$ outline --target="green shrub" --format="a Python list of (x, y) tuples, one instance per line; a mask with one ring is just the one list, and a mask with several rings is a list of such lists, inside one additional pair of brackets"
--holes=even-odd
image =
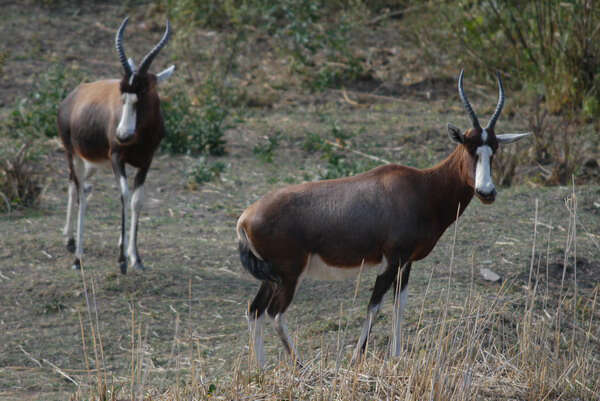
[(211, 155), (220, 156), (226, 154), (224, 134), (229, 127), (225, 122), (229, 114), (228, 108), (221, 103), (215, 93), (204, 98), (204, 105), (194, 105), (189, 95), (184, 91), (178, 91), (169, 98), (162, 101), (161, 105), (167, 133), (161, 144), (161, 150), (173, 154), (195, 154), (206, 153)]
[(38, 84), (31, 96), (20, 100), (14, 107), (0, 127), (0, 132), (12, 138), (22, 138), (28, 140), (34, 138), (49, 138), (57, 136), (57, 114), (59, 105), (68, 94), (82, 79), (81, 74), (73, 71), (68, 71), (63, 67), (55, 66), (37, 78)]
[(281, 135), (278, 131), (276, 134), (270, 135), (266, 137), (266, 143), (260, 143), (254, 146), (253, 153), (261, 160), (266, 163), (272, 163), (275, 150), (278, 148)]
[(217, 179), (226, 167), (225, 163), (219, 162), (210, 163), (203, 157), (197, 158), (197, 160), (187, 172), (187, 188), (194, 190), (203, 184)]
[(323, 139), (317, 133), (311, 132), (307, 132), (306, 136), (302, 145), (303, 150), (309, 153), (313, 153), (322, 149), (325, 143)]

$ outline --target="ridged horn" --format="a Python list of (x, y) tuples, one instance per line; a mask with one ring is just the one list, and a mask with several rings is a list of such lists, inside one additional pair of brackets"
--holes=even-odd
[(463, 84), (463, 80), (464, 70), (461, 70), (458, 82), (458, 87), (459, 95), (468, 114), (472, 122), (474, 128), (481, 129), (478, 119), (470, 104), (466, 95), (464, 92)]
[(493, 129), (498, 118), (503, 108), (505, 96), (504, 95), (504, 91), (502, 82), (499, 71), (497, 74), (497, 78), (499, 90), (499, 96), (497, 105), (493, 115), (490, 119), (487, 125), (486, 129)]
[(166, 28), (164, 33), (161, 39), (157, 45), (145, 56), (141, 62), (138, 70), (140, 74), (146, 73), (153, 60), (160, 50), (164, 47), (168, 40), (170, 35), (170, 25), (168, 19), (166, 23)]
[(125, 71), (126, 76), (130, 76), (133, 72), (125, 54), (125, 52), (122, 43), (123, 34), (128, 22), (128, 16), (123, 21), (118, 29), (115, 39), (115, 44), (119, 57), (119, 59)]

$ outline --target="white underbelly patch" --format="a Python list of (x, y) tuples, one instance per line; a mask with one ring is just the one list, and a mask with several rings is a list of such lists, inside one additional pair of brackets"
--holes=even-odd
[(387, 261), (384, 255), (380, 262), (374, 264), (365, 262), (361, 265), (353, 267), (341, 267), (329, 265), (317, 254), (310, 254), (306, 265), (303, 272), (303, 276), (318, 280), (340, 280), (353, 279), (357, 277), (361, 270), (365, 271), (368, 269), (378, 268), (381, 274), (387, 265)]

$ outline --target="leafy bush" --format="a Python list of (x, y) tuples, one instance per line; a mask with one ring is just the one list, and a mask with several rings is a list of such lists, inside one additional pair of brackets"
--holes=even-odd
[(204, 157), (200, 157), (192, 166), (187, 173), (188, 178), (187, 183), (188, 188), (193, 190), (198, 188), (201, 184), (215, 180), (224, 171), (226, 167), (225, 163), (221, 162), (209, 163)]
[(279, 132), (272, 135), (266, 136), (266, 143), (262, 144), (257, 144), (253, 149), (253, 153), (261, 160), (266, 163), (272, 163), (275, 150), (278, 148), (281, 134)]
[(325, 143), (323, 139), (316, 133), (312, 132), (308, 132), (306, 136), (302, 145), (302, 149), (309, 153), (313, 153), (322, 149)]
[(55, 66), (37, 78), (38, 85), (30, 97), (21, 99), (14, 107), (0, 127), (0, 132), (4, 132), (9, 137), (16, 138), (16, 137), (29, 139), (34, 138), (49, 138), (57, 136), (57, 128), (56, 119), (59, 105), (68, 94), (81, 80), (81, 74), (69, 71), (68, 75), (65, 67)]
[(205, 97), (203, 105), (196, 105), (185, 91), (179, 91), (167, 99), (163, 99), (161, 105), (167, 133), (161, 144), (161, 150), (174, 154), (194, 154), (207, 153), (211, 155), (220, 156), (226, 154), (224, 134), (229, 127), (226, 123), (229, 112), (226, 106), (222, 105), (215, 93)]

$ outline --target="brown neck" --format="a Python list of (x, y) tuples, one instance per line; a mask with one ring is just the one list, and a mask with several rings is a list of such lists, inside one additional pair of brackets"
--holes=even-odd
[(474, 195), (474, 190), (467, 177), (471, 175), (472, 168), (470, 157), (464, 147), (459, 145), (455, 149), (447, 158), (434, 166), (423, 171), (429, 178), (434, 191), (431, 195), (431, 199), (434, 204), (434, 210), (438, 210), (440, 214), (439, 218), (445, 229), (456, 220), (458, 209), (458, 215), (461, 216)]

